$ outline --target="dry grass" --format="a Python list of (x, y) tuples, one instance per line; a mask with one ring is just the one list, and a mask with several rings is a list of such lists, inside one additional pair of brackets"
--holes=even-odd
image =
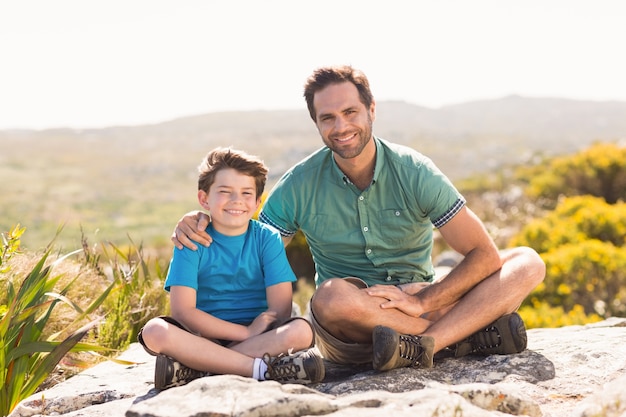
[[(96, 271), (83, 264), (78, 258), (82, 254), (75, 254), (76, 259), (67, 258), (53, 266), (52, 276), (61, 276), (54, 291), (59, 292), (73, 280), (76, 279), (65, 296), (74, 303), (82, 308), (86, 307), (97, 295), (101, 294), (108, 285), (107, 279)], [(13, 256), (9, 261), (10, 272), (6, 275), (0, 275), (1, 278), (10, 279), (15, 287), (17, 289), (24, 278), (41, 258), (41, 254), (33, 252), (23, 252)], [(68, 328), (70, 324), (76, 320), (79, 314), (72, 308), (64, 303), (58, 303), (55, 308), (45, 330), (44, 338)], [(63, 254), (52, 254), (47, 261), (47, 265), (53, 265)], [(80, 324), (85, 324), (89, 322), (90, 318), (84, 318)], [(2, 303), (6, 303), (6, 294), (0, 299)]]
[[(49, 256), (46, 266), (52, 265), (52, 277), (60, 277), (53, 291), (59, 293), (71, 283), (65, 297), (84, 310), (98, 295), (102, 294), (109, 284), (108, 279), (94, 269), (86, 265), (81, 258), (82, 252), (58, 262), (64, 254), (56, 253)], [(74, 330), (96, 318), (95, 314), (91, 317), (79, 319), (79, 313), (73, 308), (65, 303), (57, 303), (44, 329), (42, 336), (45, 339), (58, 333), (55, 340), (61, 340), (68, 335), (66, 330)], [(39, 392), (63, 381), (68, 378), (101, 361), (101, 357), (86, 352), (69, 352), (39, 388)], [(42, 257), (41, 253), (25, 251), (17, 253), (6, 263), (9, 268), (7, 273), (0, 275), (0, 286), (5, 287), (9, 279), (17, 292), (24, 278), (33, 270)], [(91, 334), (85, 338), (84, 342), (95, 342), (96, 334)], [(0, 295), (0, 304), (7, 304), (6, 291)]]

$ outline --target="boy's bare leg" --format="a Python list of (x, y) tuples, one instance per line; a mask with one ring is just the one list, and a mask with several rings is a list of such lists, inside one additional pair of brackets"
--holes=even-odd
[(281, 353), (285, 353), (291, 350), (295, 352), (311, 347), (314, 341), (312, 328), (309, 323), (301, 319), (295, 319), (275, 329), (248, 339), (232, 346), (230, 348), (240, 353), (253, 357), (262, 357), (264, 353), (268, 353), (272, 356), (276, 356)]
[(156, 319), (148, 323), (144, 328), (142, 334), (143, 339), (147, 346), (155, 352), (176, 358), (176, 360), (193, 369), (219, 374), (235, 374), (249, 377), (253, 375), (254, 358), (224, 347), (212, 341), (188, 332), (163, 320)]
[(228, 348), (202, 337), (195, 335), (165, 321), (156, 319), (150, 322), (143, 330), (142, 336), (145, 342), (151, 350), (176, 358), (180, 362), (193, 369), (219, 374), (234, 374), (252, 377), (254, 358), (262, 358), (265, 353), (275, 356), (292, 348), (294, 352), (311, 346), (313, 338), (312, 330), (309, 324), (303, 320), (294, 320), (278, 328), (254, 337)]

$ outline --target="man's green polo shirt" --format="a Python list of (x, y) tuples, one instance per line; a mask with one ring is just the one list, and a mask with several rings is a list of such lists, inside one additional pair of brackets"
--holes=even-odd
[(433, 227), (443, 227), (465, 204), (465, 200), (448, 179), (427, 157), (410, 148), (376, 138), (376, 161), (373, 182), (364, 192), (355, 187), (338, 167), (329, 148), (324, 147), (309, 156), (286, 172), (269, 194), (260, 215), (260, 220), (277, 228), (283, 236), (293, 236), (300, 228), (307, 239), (316, 267), (316, 285), (329, 278), (355, 276), (372, 285), (379, 283), (390, 284), (432, 280), (434, 271), (431, 259)]

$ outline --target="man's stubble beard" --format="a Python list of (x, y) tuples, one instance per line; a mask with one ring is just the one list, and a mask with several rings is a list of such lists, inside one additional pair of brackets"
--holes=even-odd
[(355, 149), (343, 149), (340, 147), (335, 146), (332, 140), (327, 140), (323, 137), (323, 141), (327, 147), (342, 159), (349, 159), (354, 158), (360, 155), (366, 146), (372, 138), (373, 125), (372, 120), (370, 115), (368, 113), (368, 120), (366, 129), (358, 134), (359, 142)]

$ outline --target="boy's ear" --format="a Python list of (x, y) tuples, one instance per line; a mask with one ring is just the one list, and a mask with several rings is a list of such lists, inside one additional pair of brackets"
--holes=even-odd
[(199, 203), (204, 209), (209, 210), (210, 210), (208, 202), (208, 194), (203, 190), (198, 190), (197, 198)]

